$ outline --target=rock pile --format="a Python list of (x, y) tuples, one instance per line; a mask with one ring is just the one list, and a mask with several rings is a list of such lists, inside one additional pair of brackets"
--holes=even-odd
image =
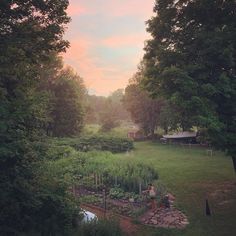
[(189, 223), (187, 218), (183, 213), (178, 210), (174, 208), (158, 208), (157, 210), (153, 211), (151, 210), (147, 212), (142, 216), (140, 218), (141, 223), (145, 224), (146, 225), (150, 225), (156, 227), (171, 228), (175, 228), (182, 229), (186, 227)]

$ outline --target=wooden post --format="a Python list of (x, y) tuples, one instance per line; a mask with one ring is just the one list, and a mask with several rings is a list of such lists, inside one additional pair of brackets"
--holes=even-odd
[(106, 216), (106, 191), (107, 190), (103, 189), (103, 201), (104, 215), (104, 219)]
[(98, 177), (96, 172), (95, 177), (96, 175), (95, 182), (95, 186), (97, 189), (98, 183)]
[(142, 185), (140, 181), (139, 183), (139, 193), (141, 196), (142, 192)]
[(100, 186), (101, 182), (101, 178), (99, 177), (101, 177), (99, 173), (98, 175), (98, 186)]
[(232, 159), (235, 172), (236, 174), (236, 157), (234, 156), (232, 156)]
[(209, 203), (207, 198), (206, 201), (206, 214), (207, 216), (211, 216), (211, 213)]

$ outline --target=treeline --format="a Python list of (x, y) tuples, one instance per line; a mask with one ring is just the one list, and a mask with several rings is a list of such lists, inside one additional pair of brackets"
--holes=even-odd
[(0, 235), (41, 235), (65, 235), (69, 233), (77, 218), (79, 209), (76, 200), (69, 191), (66, 182), (50, 178), (50, 173), (40, 167), (46, 162), (44, 152), (48, 151), (45, 141), (46, 135), (61, 137), (78, 134), (82, 130), (84, 113), (83, 102), (86, 91), (82, 79), (69, 68), (64, 68), (58, 53), (64, 52), (69, 45), (63, 38), (65, 26), (70, 20), (66, 13), (68, 2), (64, 0), (36, 1), (23, 1), (14, 0), (10, 1), (1, 1), (0, 8), (0, 190)]
[(179, 127), (181, 127), (181, 124), (185, 125), (180, 114), (178, 111), (177, 107), (173, 105), (168, 101), (164, 97), (160, 96), (156, 98), (151, 97), (149, 92), (144, 89), (142, 84), (145, 79), (145, 72), (144, 63), (141, 63), (136, 74), (130, 79), (129, 84), (126, 88), (124, 96), (122, 101), (126, 109), (130, 112), (131, 116), (133, 122), (137, 124), (142, 131), (144, 131), (145, 135), (154, 138), (155, 133), (158, 128), (161, 128), (166, 134), (170, 131), (175, 130)]
[(158, 125), (166, 131), (179, 129), (186, 131), (194, 128), (205, 134), (211, 144), (232, 156), (236, 171), (236, 58), (236, 12), (232, 9), (236, 9), (236, 4), (234, 0), (224, 1), (203, 0), (195, 1), (155, 0), (154, 15), (147, 23), (147, 30), (153, 37), (145, 43), (145, 54), (139, 69), (130, 84), (125, 91), (125, 103), (135, 122), (139, 124), (149, 135)]
[(84, 125), (85, 105), (85, 100), (87, 92), (83, 80), (79, 75), (74, 72), (72, 68), (63, 66), (63, 61), (59, 56), (54, 53), (49, 58), (46, 65), (42, 66), (40, 75), (42, 79), (42, 83), (40, 85), (40, 91), (46, 93), (48, 98), (47, 118), (47, 122), (45, 127), (47, 131), (47, 135), (50, 136), (63, 137), (68, 136), (79, 135)]
[(106, 97), (93, 95), (87, 95), (86, 100), (86, 114), (85, 119), (87, 124), (97, 124), (101, 125), (101, 131), (108, 131), (118, 126), (123, 122), (121, 121), (130, 121), (130, 115), (129, 113), (124, 106), (123, 103), (124, 90), (122, 89), (117, 89), (117, 90), (113, 92), (110, 96)]

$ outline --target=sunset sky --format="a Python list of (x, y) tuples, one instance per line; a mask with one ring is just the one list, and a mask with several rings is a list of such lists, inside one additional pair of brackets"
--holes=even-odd
[(70, 41), (71, 47), (64, 56), (65, 63), (73, 67), (78, 74), (83, 78), (88, 89), (91, 94), (102, 95), (107, 96), (113, 91), (119, 88), (125, 88), (129, 79), (136, 71), (137, 66), (141, 59), (143, 54), (144, 41), (149, 38), (145, 30), (145, 21), (149, 19), (152, 15), (152, 11), (154, 4), (154, 0), (70, 0), (70, 5), (68, 9), (68, 13), (72, 20), (66, 32), (65, 38)]

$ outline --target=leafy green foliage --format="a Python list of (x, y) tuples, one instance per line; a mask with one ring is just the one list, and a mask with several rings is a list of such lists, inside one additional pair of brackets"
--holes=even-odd
[(125, 192), (124, 189), (121, 188), (117, 186), (114, 186), (116, 187), (110, 189), (109, 192), (109, 197), (112, 199), (122, 199), (129, 200), (130, 198), (134, 199), (134, 201), (140, 200), (142, 197), (142, 196), (134, 192)]
[(109, 178), (110, 179), (114, 179), (114, 176), (117, 180), (117, 184), (124, 190), (128, 192), (133, 192), (138, 193), (139, 191), (139, 185), (141, 184), (146, 187), (148, 183), (151, 183), (159, 178), (157, 171), (151, 166), (144, 163), (140, 163), (127, 160), (123, 160), (125, 161), (119, 162), (117, 161), (114, 166), (111, 166), (108, 173), (106, 173)]
[(118, 187), (113, 187), (115, 188), (111, 188), (109, 192), (109, 197), (113, 199), (120, 199), (124, 198), (125, 194), (123, 189)]
[(77, 135), (80, 133), (83, 127), (83, 118), (84, 116), (83, 101), (85, 93), (85, 88), (82, 79), (70, 69), (68, 67), (66, 70), (62, 70), (55, 81), (52, 84), (50, 90), (54, 95), (54, 101), (52, 109), (52, 121), (49, 128), (54, 136), (63, 137)]
[(0, 235), (19, 235), (24, 232), (33, 235), (38, 233), (50, 235), (54, 234), (65, 235), (71, 227), (78, 210), (76, 203), (68, 192), (65, 182), (60, 183), (49, 177), (48, 172), (40, 168), (43, 161), (42, 155), (48, 150), (46, 145), (35, 145), (44, 139), (50, 116), (50, 100), (49, 91), (41, 89), (46, 84), (41, 81), (45, 79), (41, 73), (51, 54), (64, 51), (68, 46), (68, 42), (62, 39), (65, 26), (69, 21), (66, 11), (69, 2), (63, 0), (37, 1), (27, 1), (14, 0), (10, 1), (2, 1), (0, 7), (0, 90), (0, 205)]
[(124, 152), (133, 149), (133, 143), (131, 140), (124, 138), (113, 137), (105, 136), (93, 136), (89, 137), (73, 138), (55, 139), (57, 144), (62, 145), (67, 145), (72, 147), (79, 151), (85, 151), (85, 152), (94, 150), (109, 151), (115, 153)]
[(163, 101), (159, 99), (154, 99), (150, 98), (148, 93), (141, 88), (141, 84), (140, 83), (142, 79), (143, 81), (143, 73), (142, 68), (134, 77), (132, 83), (131, 83), (126, 87), (123, 102), (127, 110), (130, 112), (133, 122), (139, 125), (141, 129), (143, 129), (146, 135), (150, 135), (153, 136), (154, 132), (158, 125), (160, 121), (160, 113), (162, 106)]
[(112, 111), (108, 109), (107, 111), (101, 113), (101, 115), (100, 120), (102, 125), (101, 130), (102, 132), (106, 132), (110, 131), (114, 128), (119, 126), (119, 122), (117, 120), (114, 115), (114, 113), (111, 113)]
[(180, 125), (181, 120), (181, 116), (178, 110), (178, 108), (172, 105), (171, 104), (170, 102), (166, 101), (162, 103), (164, 104), (163, 105), (160, 112), (159, 122), (159, 126), (164, 130), (166, 134), (170, 131), (173, 130), (177, 130), (177, 129)]
[(123, 89), (119, 89), (115, 91), (111, 94), (111, 95), (106, 98), (106, 97), (97, 96), (93, 95), (88, 95), (87, 98), (86, 120), (87, 124), (100, 124), (104, 127), (102, 131), (106, 132), (117, 126), (118, 126), (121, 121), (130, 120), (130, 118), (129, 113), (128, 113), (123, 105), (122, 101), (124, 93)]
[(235, 65), (236, 45), (235, 40), (236, 28), (235, 13), (236, 3), (232, 0), (227, 1), (219, 0), (215, 1), (211, 0), (193, 1), (156, 0), (154, 8), (155, 16), (147, 22), (147, 31), (152, 34), (152, 39), (148, 41), (145, 48), (146, 78), (143, 84), (152, 95), (157, 97), (161, 94), (173, 104), (177, 107), (181, 116), (181, 126), (184, 130), (192, 127), (193, 125), (207, 129), (213, 144), (217, 147), (227, 152), (235, 158), (236, 137), (235, 108), (236, 94)]

